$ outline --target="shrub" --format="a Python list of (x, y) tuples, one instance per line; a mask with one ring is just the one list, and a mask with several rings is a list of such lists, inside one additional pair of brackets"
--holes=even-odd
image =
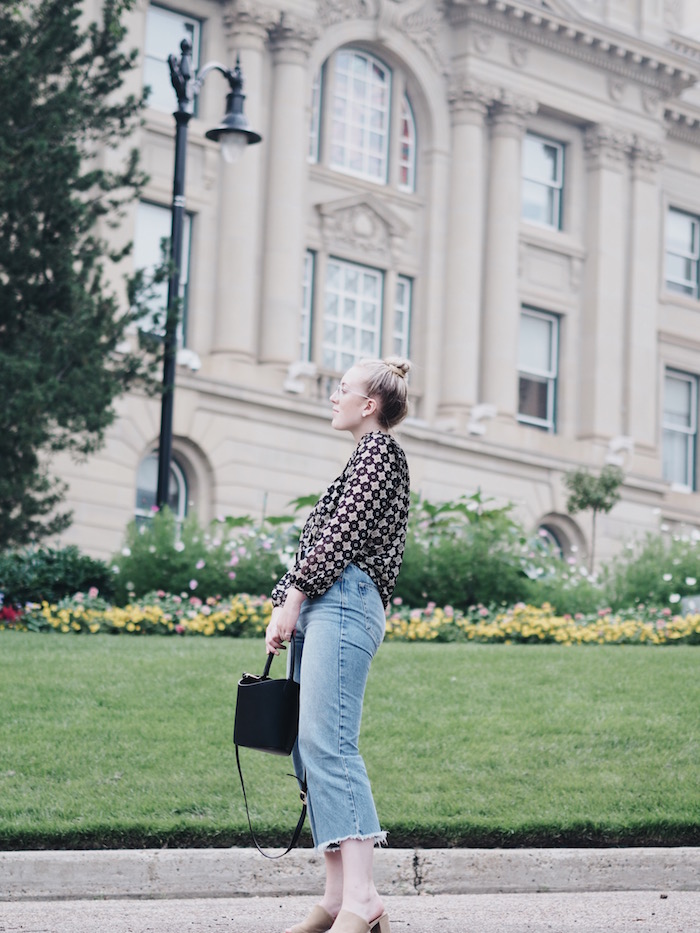
[(256, 526), (249, 518), (217, 520), (206, 530), (202, 528), (195, 514), (190, 514), (179, 527), (170, 509), (164, 508), (147, 523), (128, 525), (124, 549), (114, 559), (116, 601), (122, 605), (134, 597), (139, 598), (152, 591), (159, 590), (204, 599), (244, 592), (268, 596), (276, 582), (286, 571), (296, 546), (296, 529), (292, 517), (272, 518)]
[(615, 609), (643, 604), (650, 604), (658, 606), (674, 606), (680, 602), (682, 597), (700, 592), (700, 535), (667, 537), (659, 534), (648, 534), (636, 544), (632, 544), (601, 570), (601, 578), (610, 606)]
[(114, 596), (113, 575), (105, 562), (82, 554), (76, 546), (68, 546), (60, 549), (33, 548), (0, 553), (0, 590), (3, 595), (5, 605), (23, 605), (28, 602), (57, 601), (70, 594), (95, 588), (108, 600)]
[(523, 530), (508, 514), (513, 506), (494, 508), (478, 493), (436, 506), (414, 496), (410, 514), (405, 556), (395, 593), (407, 605), (420, 606), (428, 599), (435, 603), (465, 609), (477, 603), (502, 603), (519, 601), (527, 596), (528, 586), (522, 558), (526, 542)]

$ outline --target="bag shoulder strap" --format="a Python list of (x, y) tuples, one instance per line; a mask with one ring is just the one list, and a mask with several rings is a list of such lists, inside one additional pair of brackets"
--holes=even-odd
[(307, 787), (305, 777), (302, 783), (302, 789), (300, 792), (300, 798), (302, 803), (302, 807), (299, 819), (295, 828), (290, 842), (285, 851), (277, 855), (269, 855), (262, 849), (257, 840), (253, 830), (248, 805), (247, 798), (240, 761), (239, 750), (239, 745), (235, 746), (236, 757), (250, 833), (256, 848), (265, 858), (272, 859), (278, 859), (289, 853), (296, 845), (299, 839), (307, 813)]

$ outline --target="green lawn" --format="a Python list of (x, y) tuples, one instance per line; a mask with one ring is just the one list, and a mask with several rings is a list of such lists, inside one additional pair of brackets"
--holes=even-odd
[[(362, 748), (373, 782), (378, 810), (393, 845), (700, 845), (700, 650), (693, 648), (517, 646), (389, 643), (383, 646), (373, 666), (365, 708)], [(250, 844), (231, 737), (237, 679), (243, 670), (261, 670), (265, 651), (260, 640), (108, 636), (57, 636), (2, 632), (0, 642), (0, 848), (105, 847)], [(266, 842), (280, 842), (294, 825), (299, 808), (289, 760), (244, 750), (242, 754), (254, 824)]]

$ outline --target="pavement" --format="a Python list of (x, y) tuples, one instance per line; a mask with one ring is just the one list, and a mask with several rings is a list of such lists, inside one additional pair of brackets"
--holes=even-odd
[[(593, 849), (469, 849), (377, 850), (375, 878), (391, 920), (392, 933), (680, 933), (700, 933), (700, 847)], [(278, 861), (267, 861), (252, 849), (146, 850), (0, 853), (0, 933), (251, 933), (275, 933), (302, 919), (321, 893), (323, 878), (323, 858), (309, 849), (296, 850)]]

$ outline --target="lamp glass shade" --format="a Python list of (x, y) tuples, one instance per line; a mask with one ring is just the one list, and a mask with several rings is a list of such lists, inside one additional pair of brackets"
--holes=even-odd
[(222, 131), (219, 137), (223, 159), (228, 164), (232, 164), (238, 161), (241, 157), (248, 144), (248, 140), (245, 133), (238, 131)]

